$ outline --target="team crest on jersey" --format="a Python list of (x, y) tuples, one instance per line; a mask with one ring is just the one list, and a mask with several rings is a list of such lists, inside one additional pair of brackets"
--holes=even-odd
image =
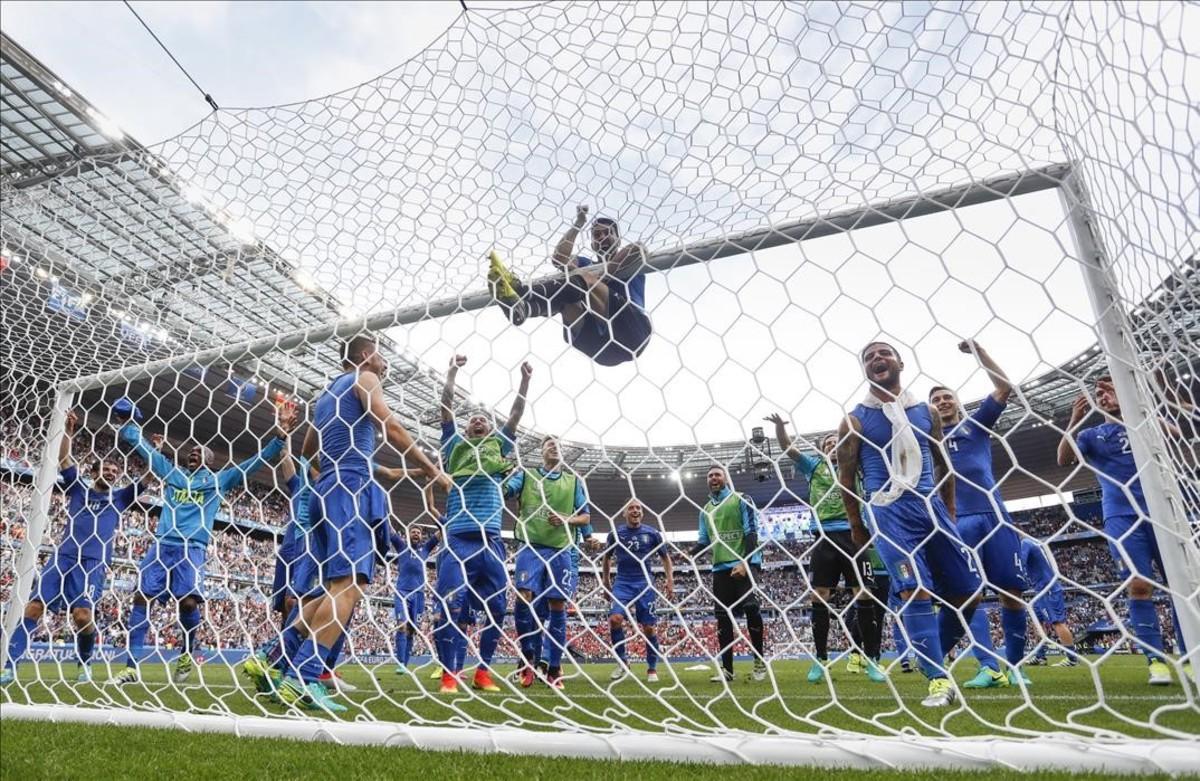
[(902, 579), (906, 580), (911, 577), (911, 569), (907, 563), (899, 563), (899, 571)]

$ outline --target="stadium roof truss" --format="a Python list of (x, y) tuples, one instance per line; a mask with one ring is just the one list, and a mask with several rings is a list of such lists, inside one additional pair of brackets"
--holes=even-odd
[[(380, 328), (487, 306), (491, 300), (483, 293), (355, 320), (338, 330), (339, 302), (297, 276), (297, 267), (267, 245), (239, 232), (233, 220), (199, 200), (156, 154), (122, 132), (18, 44), (3, 35), (0, 60), (2, 92), (0, 170), (3, 221), (0, 231), (9, 255), (11, 282), (3, 287), (10, 338), (41, 346), (28, 356), (31, 375), (85, 378), (197, 351), (211, 357), (237, 353), (228, 345), (248, 344), (245, 355), (258, 355), (252, 364), (235, 358), (236, 369), (301, 399), (311, 398), (339, 368), (333, 342), (304, 339), (320, 326), (349, 333), (365, 324)], [(653, 253), (648, 265), (659, 271), (1059, 186), (1071, 169), (1060, 165), (1020, 174)], [(564, 442), (565, 453), (580, 471), (595, 475), (665, 474), (715, 461), (761, 467), (765, 458), (780, 464), (780, 456), (743, 440), (716, 444), (682, 443), (668, 447), (610, 447), (582, 442)], [(1059, 420), (1080, 389), (1080, 380), (1104, 370), (1102, 352), (1093, 346), (1062, 366), (1021, 386), (1026, 405), (1012, 405), (998, 427), (1002, 432), (1027, 421), (1029, 409), (1045, 420)], [(383, 340), (396, 382), (389, 383), (392, 406), (435, 443), (442, 377)], [(1152, 339), (1155, 329), (1170, 325), (1169, 339), (1192, 339), (1200, 326), (1197, 302), (1176, 295), (1198, 287), (1176, 278), (1198, 274), (1195, 258), (1159, 287), (1135, 313), (1135, 328)], [(90, 302), (84, 324), (54, 325), (38, 302), (58, 281)], [(148, 336), (135, 348), (120, 336), (126, 328), (140, 329)], [(537, 432), (522, 431), (521, 445), (536, 448)], [(281, 351), (279, 336), (301, 335)], [(255, 418), (266, 428), (269, 413), (265, 408)], [(81, 351), (80, 339), (93, 343)]]

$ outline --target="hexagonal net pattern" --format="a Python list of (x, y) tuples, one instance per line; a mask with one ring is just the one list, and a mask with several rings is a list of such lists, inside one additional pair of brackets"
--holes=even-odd
[(1200, 640), (1197, 191), (1197, 57), (1182, 41), (1200, 21), (1195, 5), (574, 3), (467, 12), (424, 52), (373, 81), (326, 97), (272, 108), (223, 110), (155, 148), (126, 137), (16, 44), (7, 48), (3, 197), (3, 648), (6, 714), (163, 723), (481, 750), (810, 764), (1185, 769), (1196, 762), (1200, 715), (1190, 661)]

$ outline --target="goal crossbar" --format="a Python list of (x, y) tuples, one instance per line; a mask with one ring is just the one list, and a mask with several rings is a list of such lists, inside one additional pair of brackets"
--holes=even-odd
[[(761, 227), (716, 239), (707, 239), (651, 253), (639, 270), (659, 272), (933, 214), (1060, 187), (1073, 170), (1069, 164), (1060, 163), (911, 195), (838, 212)], [(286, 351), (303, 344), (350, 336), (365, 330), (376, 331), (486, 308), (495, 302), (487, 291), (469, 295), (449, 297), (417, 305), (396, 307), (359, 317), (341, 319), (285, 334), (268, 336), (63, 381), (57, 388), (64, 392), (75, 393), (153, 376), (194, 364), (205, 364), (259, 356), (276, 351)]]

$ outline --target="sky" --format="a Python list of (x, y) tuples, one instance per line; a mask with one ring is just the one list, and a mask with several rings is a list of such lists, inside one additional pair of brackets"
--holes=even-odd
[[(958, 61), (915, 55), (871, 31), (871, 20), (831, 18), (830, 6), (792, 7), (772, 25), (754, 19), (743, 37), (764, 59), (707, 50), (715, 21), (682, 11), (664, 46), (688, 48), (689, 34), (702, 42), (686, 75), (655, 59), (621, 71), (602, 58), (610, 20), (593, 15), (571, 29), (590, 42), (576, 53), (537, 26), (487, 26), (452, 42), (480, 61), (459, 73), (460, 59), (417, 56), (460, 17), (458, 3), (136, 3), (137, 10), (222, 108), (284, 106), (280, 110), (210, 113), (207, 104), (122, 4), (5, 3), (4, 29), (134, 138), (160, 147), (190, 180), (357, 313), (479, 290), (478, 259), (497, 245), (524, 276), (544, 272), (551, 247), (578, 201), (618, 214), (629, 236), (658, 249), (900, 195), (915, 180), (923, 186), (1053, 160), (1034, 109), (1046, 96), (1026, 91), (1043, 73), (1034, 57), (996, 75), (995, 36), (975, 36), (932, 8), (887, 20), (911, 47), (953, 47)], [(802, 432), (828, 429), (864, 392), (855, 354), (866, 341), (883, 336), (901, 343), (914, 391), (946, 383), (970, 399), (988, 392), (988, 379), (956, 346), (961, 337), (978, 337), (1016, 380), (1033, 377), (1094, 343), (1087, 301), (1056, 196), (1052, 191), (651, 275), (646, 290), (656, 336), (636, 364), (600, 369), (564, 344), (557, 323), (541, 321), (513, 330), (493, 308), (395, 330), (401, 348), (440, 371), (454, 351), (471, 356), (459, 382), (481, 403), (506, 410), (522, 360), (536, 365), (527, 424), (571, 439), (619, 446), (739, 440), (770, 411), (784, 412)], [(984, 139), (978, 98), (962, 76), (1011, 107)], [(322, 154), (318, 162), (288, 169), (280, 186), (271, 184), (294, 148)], [(331, 189), (344, 171), (319, 169), (331, 158), (355, 163), (350, 186)], [(889, 66), (911, 83), (906, 105), (886, 107), (896, 82)], [(795, 35), (801, 51), (827, 46), (816, 62), (777, 45)], [(939, 164), (949, 157), (987, 165), (964, 173)], [(352, 88), (408, 62), (374, 87)], [(1012, 26), (1012, 45), (1039, 32)], [(284, 105), (341, 91), (343, 96), (298, 106)], [(758, 75), (787, 73), (788, 90)], [(872, 54), (872, 68), (851, 56), (859, 48)], [(331, 131), (332, 140), (307, 141), (312, 130)], [(808, 97), (801, 106), (788, 103), (792, 90)], [(379, 195), (367, 194), (384, 171)], [(446, 225), (461, 231), (447, 242)]]

